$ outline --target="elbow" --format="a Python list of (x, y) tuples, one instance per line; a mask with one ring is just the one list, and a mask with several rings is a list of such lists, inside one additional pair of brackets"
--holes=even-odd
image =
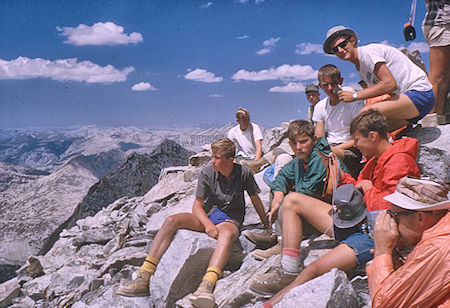
[(388, 81), (387, 80), (384, 84), (384, 87), (386, 91), (384, 92), (389, 93), (395, 92), (398, 88), (396, 81), (393, 79)]

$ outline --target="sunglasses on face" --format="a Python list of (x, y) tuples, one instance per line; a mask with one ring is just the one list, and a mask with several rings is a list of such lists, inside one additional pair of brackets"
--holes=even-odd
[(413, 211), (406, 211), (392, 212), (391, 210), (387, 210), (387, 212), (394, 220), (398, 225), (399, 220), (399, 216), (402, 215), (408, 215), (416, 213)]
[(333, 53), (337, 53), (338, 51), (338, 47), (342, 48), (343, 50), (346, 47), (349, 41), (349, 38), (347, 38), (336, 46), (330, 49)]

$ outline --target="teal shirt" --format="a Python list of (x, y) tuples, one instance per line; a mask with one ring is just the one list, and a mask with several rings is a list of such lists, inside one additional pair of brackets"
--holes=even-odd
[[(272, 191), (281, 191), (286, 195), (292, 188), (295, 184), (295, 190), (296, 192), (312, 196), (321, 195), (323, 188), (323, 180), (326, 176), (326, 170), (321, 161), (321, 157), (317, 150), (325, 154), (329, 154), (331, 150), (328, 143), (324, 137), (320, 137), (312, 152), (311, 152), (309, 161), (306, 170), (304, 167), (304, 160), (300, 160), (296, 157), (282, 168), (270, 186)], [(348, 173), (348, 170), (342, 161), (339, 162), (342, 170)]]

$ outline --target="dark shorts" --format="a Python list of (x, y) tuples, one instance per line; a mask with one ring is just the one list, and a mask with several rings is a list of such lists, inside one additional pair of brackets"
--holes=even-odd
[(426, 91), (421, 91), (411, 90), (404, 93), (412, 101), (419, 112), (419, 116), (414, 118), (408, 119), (407, 121), (413, 124), (417, 123), (421, 119), (427, 114), (431, 111), (434, 106), (435, 102), (435, 98), (434, 94), (432, 90)]
[(240, 226), (239, 223), (235, 220), (231, 218), (225, 213), (218, 209), (215, 209), (208, 217), (214, 225), (217, 225), (224, 222), (228, 222), (233, 224), (236, 225), (240, 230)]
[(359, 266), (373, 259), (374, 255), (369, 251), (375, 248), (374, 242), (372, 238), (371, 238), (366, 234), (357, 232), (359, 233), (353, 233), (340, 243), (345, 243), (355, 251), (358, 266)]

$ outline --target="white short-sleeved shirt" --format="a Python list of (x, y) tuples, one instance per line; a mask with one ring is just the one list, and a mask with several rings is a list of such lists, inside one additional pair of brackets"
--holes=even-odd
[(425, 72), (412, 62), (409, 58), (396, 48), (381, 44), (370, 44), (356, 48), (360, 67), (358, 71), (360, 76), (369, 86), (378, 83), (379, 81), (373, 72), (376, 64), (381, 62), (385, 63), (396, 81), (398, 87), (394, 94), (402, 94), (410, 90), (424, 91), (428, 91), (432, 89), (432, 85), (429, 81)]
[(241, 130), (239, 125), (236, 126), (230, 129), (227, 135), (227, 139), (228, 138), (235, 143), (236, 149), (236, 156), (240, 155), (246, 159), (251, 160), (255, 158), (256, 152), (256, 146), (255, 141), (263, 139), (262, 133), (260, 127), (256, 124), (250, 123), (249, 127), (244, 131)]
[[(323, 122), (326, 128), (328, 134), (327, 139), (328, 143), (341, 143), (352, 140), (350, 133), (350, 122), (360, 111), (365, 105), (364, 100), (357, 100), (353, 102), (346, 102), (340, 101), (337, 105), (333, 106), (330, 105), (329, 97), (326, 97), (317, 103), (314, 108), (313, 119), (314, 122)], [(354, 92), (354, 89), (350, 87), (345, 86), (341, 89), (348, 91)]]

